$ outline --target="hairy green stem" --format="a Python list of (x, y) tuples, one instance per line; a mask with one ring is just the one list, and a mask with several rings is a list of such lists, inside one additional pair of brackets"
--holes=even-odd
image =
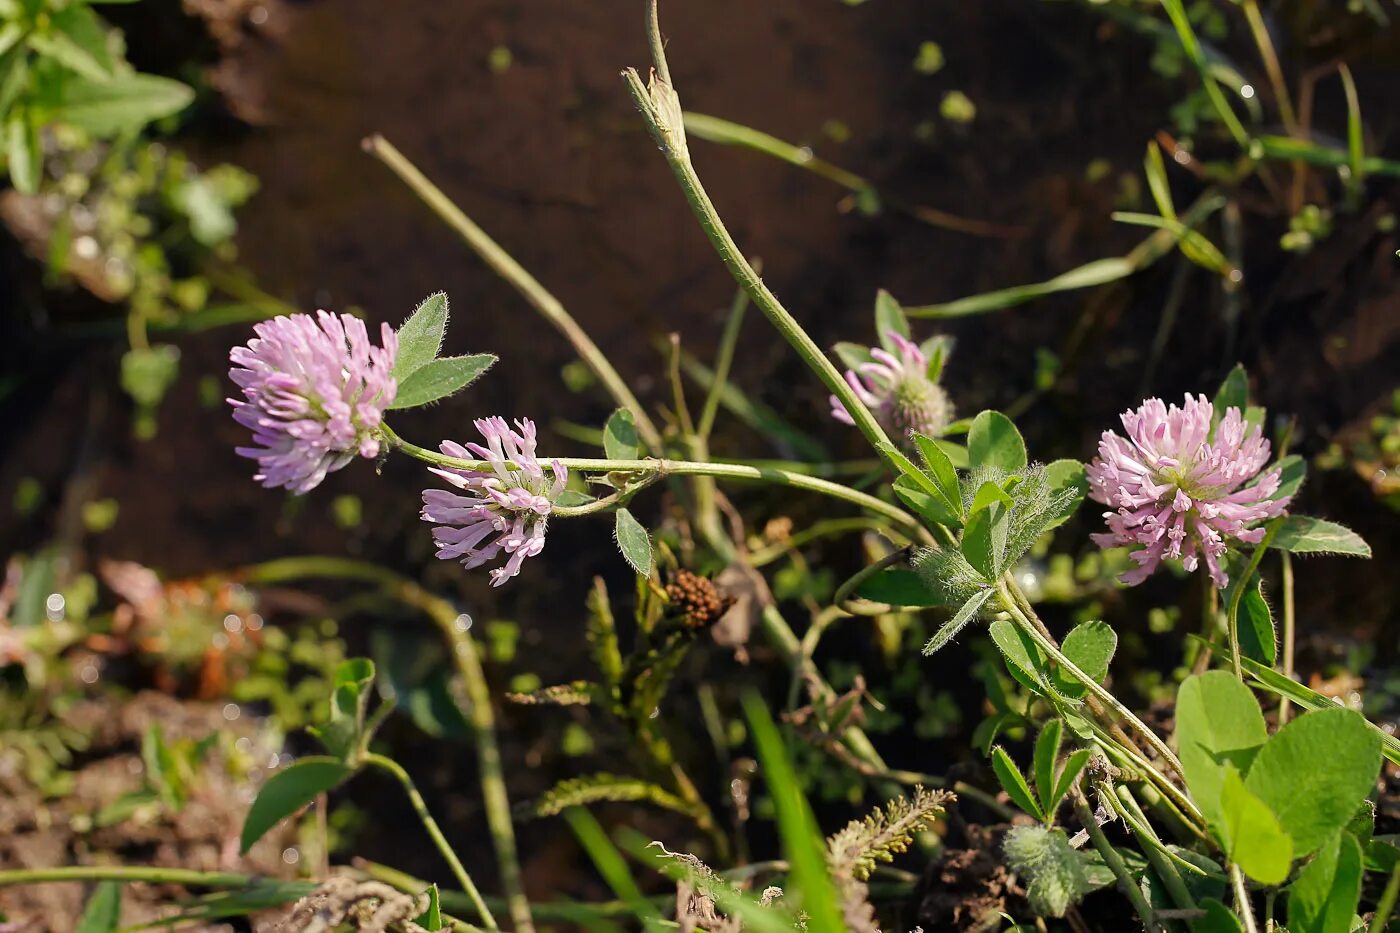
[(1059, 664), (1065, 672), (1085, 686), (1092, 695), (1133, 727), (1165, 762), (1180, 774), (1183, 770), (1180, 762), (1164, 741), (1108, 690), (1076, 666), (1040, 628), (1033, 624), (1010, 593), (1004, 582), (998, 585), (998, 590), (1003, 606), (1037, 645)]
[[(1293, 676), (1296, 631), (1294, 577), (1291, 554), (1285, 551), (1281, 551), (1282, 610), (1282, 673), (1289, 678)], [(1281, 696), (1278, 714), (1278, 724), (1280, 728), (1288, 722), (1291, 708), (1290, 699), (1286, 696)]]
[(1375, 933), (1385, 933), (1398, 899), (1400, 899), (1400, 862), (1394, 868), (1378, 902), (1369, 929)]
[(1128, 823), (1129, 827), (1142, 841), (1145, 856), (1164, 885), (1173, 902), (1181, 909), (1195, 909), (1197, 905), (1186, 885), (1174, 861), (1165, 854), (1168, 850), (1152, 828), (1148, 819), (1128, 787), (1120, 785), (1113, 788), (1121, 809), (1132, 818)]
[(362, 142), (365, 150), (380, 160), (417, 194), (419, 198), (456, 232), (489, 267), (514, 287), (526, 300), (570, 342), (579, 356), (619, 404), (632, 413), (639, 434), (648, 448), (659, 452), (662, 448), (662, 438), (653, 421), (605, 355), (565, 309), (560, 301), (473, 221), (396, 148), (381, 135), (374, 134)]
[(824, 353), (765, 284), (737, 246), (705, 190), (691, 162), (686, 142), (681, 109), (669, 72), (656, 13), (656, 0), (648, 0), (646, 25), (656, 70), (649, 87), (632, 68), (623, 72), (625, 82), (654, 139), (658, 142), (699, 224), (727, 268), (765, 316), (848, 411), (858, 428), (877, 451), (891, 440)]
[(1073, 795), (1074, 809), (1095, 847), (1116, 879), (1119, 890), (1130, 902), (1149, 931), (1161, 930), (1161, 925), (1156, 919), (1151, 906), (1134, 880), (1121, 856), (1111, 844), (1099, 825), (1083, 793), (1076, 790)]
[[(724, 479), (766, 482), (816, 492), (852, 503), (884, 516), (910, 528), (922, 527), (915, 518), (902, 510), (868, 494), (825, 479), (765, 467), (652, 458), (638, 459), (558, 458), (565, 467), (588, 472), (609, 473), (633, 473), (659, 476), (710, 476)], [(428, 463), (464, 470), (489, 469), (489, 463), (455, 458), (420, 447), (404, 440), (385, 425), (382, 429), (386, 441), (407, 454)], [(555, 514), (568, 515), (567, 510), (559, 509)]]
[(380, 566), (352, 559), (315, 556), (284, 558), (247, 567), (237, 575), (246, 582), (269, 583), (310, 577), (355, 579), (381, 586), (387, 594), (426, 614), (438, 627), (449, 646), (468, 700), (463, 712), (472, 727), (476, 743), (484, 807), (513, 924), (518, 933), (530, 933), (534, 929), (528, 900), (524, 893), (510, 807), (496, 734), (493, 709), (488, 685), (474, 643), (466, 627), (458, 625), (459, 613), (452, 603), (430, 593), (414, 582)]
[(1236, 912), (1242, 920), (1246, 933), (1258, 933), (1258, 930), (1243, 874), (1238, 864), (1230, 863), (1229, 872), (1234, 895)]
[(363, 756), (362, 761), (388, 773), (398, 780), (408, 797), (411, 805), (434, 843), (449, 865), (455, 878), (470, 898), (483, 922), (491, 930), (499, 930), (499, 926), (473, 881), (428, 809), (426, 803), (406, 770), (392, 759), (382, 755), (371, 753)]
[[(93, 881), (142, 882), (157, 884), (170, 884), (200, 888), (233, 889), (249, 887), (264, 881), (274, 881), (259, 876), (239, 873), (197, 871), (189, 869), (123, 865), (119, 866), (70, 866), (30, 869), (0, 870), (0, 887), (28, 884)], [(307, 883), (308, 893), (315, 885)]]

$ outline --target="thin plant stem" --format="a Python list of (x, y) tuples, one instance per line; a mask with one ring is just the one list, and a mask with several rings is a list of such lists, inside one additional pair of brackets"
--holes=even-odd
[(701, 183), (690, 161), (679, 101), (671, 81), (657, 19), (656, 0), (646, 0), (647, 32), (656, 70), (649, 88), (633, 68), (623, 72), (625, 81), (651, 133), (660, 146), (697, 220), (726, 267), (761, 311), (851, 415), (855, 425), (878, 451), (891, 445), (889, 437), (828, 358), (770, 290), (738, 248)]
[(1073, 806), (1091, 841), (1114, 876), (1120, 891), (1130, 902), (1147, 929), (1152, 931), (1161, 930), (1161, 925), (1154, 916), (1153, 909), (1132, 877), (1120, 854), (1114, 849), (1099, 825), (1083, 793), (1076, 790), (1073, 795)]
[[(887, 535), (894, 533), (885, 523), (877, 519), (858, 517), (822, 520), (784, 539), (752, 552), (747, 559), (750, 565), (756, 568), (772, 563), (790, 551), (798, 549), (818, 539), (854, 532), (874, 531)], [(895, 544), (902, 545), (907, 542), (897, 540)]]
[(1178, 773), (1182, 773), (1182, 767), (1176, 756), (1157, 734), (1144, 724), (1140, 719), (1109, 691), (1075, 665), (1041, 629), (1029, 619), (1007, 589), (1005, 583), (1000, 583), (998, 589), (1003, 606), (1014, 619), (1021, 623), (1023, 629), (1065, 672), (1085, 686), (1091, 694), (1136, 730), (1162, 759)]
[(1246, 933), (1258, 933), (1257, 926), (1243, 874), (1238, 864), (1233, 863), (1228, 867), (1235, 901), (1236, 912), (1243, 921)]
[(1289, 135), (1296, 136), (1298, 132), (1298, 122), (1276, 50), (1260, 9), (1256, 0), (1243, 0), (1242, 7), (1268, 76), (1280, 114), (1281, 119)]
[[(739, 287), (731, 305), (717, 350), (711, 385), (706, 395), (695, 432), (701, 439), (708, 440), (713, 430), (724, 388), (727, 384), (749, 300), (748, 292)], [(757, 271), (761, 271), (761, 264), (757, 259), (751, 263)]]
[[(660, 476), (710, 476), (724, 479), (766, 482), (819, 493), (855, 504), (884, 516), (906, 527), (922, 528), (917, 520), (902, 510), (868, 494), (828, 480), (771, 468), (731, 464), (662, 459), (658, 458), (633, 459), (557, 458), (565, 467), (588, 472), (613, 473), (618, 472)], [(387, 441), (410, 456), (431, 464), (465, 470), (478, 470), (490, 467), (481, 461), (459, 459), (420, 447), (402, 439), (386, 425), (381, 428)]]
[(1144, 853), (1156, 873), (1161, 879), (1172, 901), (1181, 909), (1194, 909), (1197, 905), (1175, 863), (1163, 853), (1167, 851), (1128, 787), (1119, 784), (1114, 789), (1120, 808), (1133, 818), (1127, 825), (1144, 842)]
[(489, 930), (499, 930), (499, 926), (470, 876), (429, 811), (426, 804), (407, 771), (394, 760), (382, 755), (372, 753), (363, 755), (362, 762), (387, 772), (399, 781), (409, 799), (410, 803), (435, 845), (446, 860), (459, 884), (471, 899), (483, 922)]
[(1398, 899), (1400, 899), (1400, 862), (1394, 868), (1378, 902), (1369, 929), (1377, 933), (1385, 933)]
[(579, 356), (618, 403), (632, 413), (639, 435), (650, 450), (661, 452), (663, 439), (651, 418), (604, 354), (564, 308), (562, 303), (475, 223), (395, 147), (381, 135), (375, 134), (364, 140), (363, 147), (391, 170), (431, 209), (456, 232), (487, 265), (510, 284), (548, 321), (570, 342)]
[[(120, 865), (116, 866), (68, 866), (47, 868), (0, 870), (0, 888), (26, 884), (57, 883), (90, 881), (139, 882), (178, 885), (187, 887), (221, 889), (247, 888), (265, 881), (273, 881), (259, 876), (239, 873), (198, 871), (191, 869)], [(314, 884), (307, 884), (307, 891), (313, 890)]]
[[(1292, 559), (1290, 553), (1281, 551), (1282, 617), (1282, 673), (1291, 680), (1294, 675), (1294, 660), (1296, 629), (1295, 602), (1295, 585)], [(1280, 728), (1288, 722), (1292, 704), (1287, 696), (1283, 696), (1280, 700), (1278, 715), (1278, 724)]]
[(513, 924), (518, 933), (533, 933), (530, 905), (524, 893), (509, 802), (500, 755), (489, 688), (467, 626), (459, 626), (460, 612), (448, 601), (430, 593), (415, 582), (382, 567), (353, 559), (316, 556), (283, 558), (245, 568), (236, 575), (244, 581), (266, 583), (312, 577), (354, 579), (379, 585), (388, 595), (430, 616), (449, 645), (456, 669), (466, 691), (468, 702), (462, 710), (473, 730), (476, 743), (484, 807)]

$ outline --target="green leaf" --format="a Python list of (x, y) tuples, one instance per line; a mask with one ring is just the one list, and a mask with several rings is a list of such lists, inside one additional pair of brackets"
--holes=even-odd
[(1247, 772), (1256, 755), (1268, 738), (1267, 728), (1258, 703), (1249, 689), (1225, 671), (1212, 671), (1185, 679), (1178, 691), (1176, 709), (1176, 738), (1185, 779), (1192, 799), (1211, 825), (1220, 825), (1223, 818), (1221, 791), (1223, 779), (1222, 764), (1231, 764), (1241, 771)]
[(570, 507), (577, 507), (596, 501), (597, 497), (588, 494), (577, 490), (564, 489), (555, 500), (554, 504), (557, 506)]
[(1244, 927), (1236, 915), (1220, 900), (1213, 898), (1207, 898), (1200, 901), (1198, 906), (1205, 911), (1206, 916), (1190, 921), (1190, 933), (1244, 933)]
[(1000, 504), (1009, 509), (1014, 505), (1014, 500), (1002, 487), (995, 482), (989, 480), (982, 483), (974, 495), (968, 513), (975, 513), (987, 507), (995, 502)]
[(1048, 809), (1056, 807), (1069, 793), (1075, 781), (1090, 761), (1093, 755), (1093, 750), (1089, 748), (1082, 748), (1071, 754), (1057, 779)]
[[(19, 97), (28, 82), (29, 72), (29, 52), (23, 44), (16, 44), (0, 54), (0, 118), (9, 112), (12, 105)], [(16, 25), (13, 32), (7, 33), (4, 28), (0, 28), (0, 45), (4, 45), (8, 38), (16, 38), (23, 33)]]
[(1312, 517), (1297, 515), (1289, 515), (1284, 518), (1270, 546), (1274, 548), (1292, 553), (1321, 553), (1370, 558), (1372, 554), (1371, 548), (1359, 535), (1340, 524)]
[(936, 383), (940, 380), (947, 358), (951, 352), (953, 340), (945, 335), (937, 335), (926, 340), (920, 345), (920, 349), (928, 359), (925, 374), (928, 381)]
[(494, 354), (475, 354), (467, 356), (439, 358), (433, 359), (419, 367), (401, 381), (393, 403), (389, 407), (392, 411), (420, 407), (448, 397), (464, 389), (488, 370), (498, 360)]
[(1287, 916), (1289, 933), (1349, 933), (1359, 906), (1362, 878), (1362, 852), (1358, 841), (1349, 833), (1339, 831), (1329, 836), (1319, 849), (1316, 857), (1303, 868), (1288, 889)]
[(1176, 212), (1173, 204), (1165, 167), (1160, 148), (1155, 141), (1149, 141), (1144, 162), (1144, 169), (1150, 191), (1161, 215), (1167, 218), (1176, 219)]
[(626, 409), (619, 408), (608, 418), (603, 430), (603, 443), (605, 455), (608, 459), (621, 460), (633, 460), (641, 457), (641, 444), (639, 439), (633, 414)]
[(1374, 786), (1381, 766), (1381, 740), (1358, 712), (1338, 707), (1306, 713), (1284, 725), (1259, 751), (1245, 778), (1249, 790), (1270, 807), (1293, 842), (1299, 857), (1315, 852), (1328, 835), (1346, 826)]
[(1280, 486), (1272, 498), (1279, 499), (1296, 495), (1305, 480), (1307, 472), (1307, 462), (1300, 456), (1293, 453), (1282, 458), (1270, 469), (1263, 471), (1260, 476), (1267, 475), (1277, 469), (1280, 473)]
[(896, 567), (886, 569), (862, 582), (855, 590), (855, 595), (863, 599), (897, 606), (922, 608), (945, 605), (946, 601), (940, 593), (930, 588), (924, 581), (921, 575), (911, 570)]
[(774, 804), (783, 851), (791, 867), (789, 887), (785, 899), (792, 897), (808, 915), (809, 930), (844, 930), (835, 889), (827, 869), (825, 845), (802, 790), (804, 783), (795, 773), (779, 733), (764, 702), (756, 692), (746, 692), (741, 701), (754, 740), (765, 781)]
[(911, 337), (910, 325), (898, 301), (887, 290), (881, 289), (877, 292), (875, 304), (875, 323), (878, 339), (886, 351), (895, 353), (897, 349), (895, 342), (889, 338), (888, 333), (893, 332), (907, 339)]
[(623, 556), (634, 571), (644, 577), (650, 576), (652, 567), (652, 552), (650, 539), (644, 526), (625, 508), (619, 508), (616, 513), (615, 531), (616, 542)]
[(1008, 511), (1002, 503), (994, 501), (969, 516), (961, 540), (961, 550), (968, 563), (989, 582), (995, 581), (1000, 575), (1004, 558), (1008, 528)]
[(1060, 750), (1063, 731), (1063, 725), (1058, 718), (1052, 718), (1043, 727), (1035, 745), (1033, 761), (1033, 769), (1035, 780), (1035, 788), (1044, 814), (1053, 814), (1056, 802), (1055, 793), (1055, 768)]
[(1074, 495), (1060, 511), (1059, 515), (1047, 526), (1047, 530), (1063, 524), (1080, 506), (1088, 492), (1088, 483), (1085, 465), (1079, 461), (1071, 459), (1060, 459), (1047, 464), (1045, 468), (1045, 476), (1051, 496), (1057, 496), (1067, 490), (1074, 490)]
[(328, 723), (307, 729), (322, 742), (330, 753), (349, 763), (357, 756), (363, 743), (365, 718), (370, 697), (370, 686), (375, 676), (375, 664), (367, 658), (351, 658), (341, 663), (334, 671)]
[(1233, 764), (1224, 765), (1220, 797), (1221, 819), (1219, 824), (1228, 858), (1237, 864), (1247, 876), (1263, 884), (1278, 885), (1288, 877), (1295, 845), (1268, 805), (1248, 789)]
[(36, 50), (83, 76), (99, 82), (109, 80), (113, 73), (113, 61), (107, 46), (106, 30), (97, 16), (83, 4), (74, 2), (50, 14), (51, 30), (32, 33), (29, 44)]
[(1006, 660), (1009, 672), (1019, 682), (1033, 691), (1043, 694), (1049, 692), (1044, 680), (1046, 661), (1039, 647), (1013, 623), (1004, 619), (996, 619), (989, 625), (989, 633)]
[(997, 746), (992, 749), (992, 763), (993, 769), (1004, 790), (1015, 804), (1027, 813), (1043, 821), (1046, 815), (1034, 797), (1024, 777), (1011, 758), (1001, 747)]
[(11, 182), (18, 191), (24, 194), (33, 194), (38, 190), (42, 169), (42, 155), (37, 128), (22, 110), (11, 114), (5, 124), (5, 145)]
[(122, 355), (120, 367), (120, 382), (123, 389), (134, 401), (143, 406), (153, 406), (158, 405), (178, 375), (180, 353), (178, 347), (168, 344), (149, 347), (134, 347)]
[(445, 292), (436, 292), (422, 301), (397, 330), (398, 348), (393, 374), (402, 387), (404, 379), (439, 355), (449, 317), (449, 302)]
[(1249, 383), (1247, 373), (1242, 364), (1236, 364), (1219, 387), (1212, 401), (1214, 412), (1214, 422), (1218, 424), (1230, 407), (1237, 408), (1243, 416), (1248, 406)]
[(1092, 287), (1123, 279), (1137, 271), (1137, 264), (1125, 257), (1114, 257), (1096, 260), (1040, 283), (1018, 286), (967, 297), (944, 303), (905, 309), (909, 317), (951, 318), (983, 313), (1014, 307), (1054, 293)]
[(586, 808), (576, 807), (565, 811), (564, 816), (582, 847), (588, 854), (598, 872), (613, 891), (644, 924), (643, 929), (652, 929), (661, 922), (661, 916), (655, 905), (643, 895), (629, 869), (625, 859), (594, 816)]
[(968, 624), (973, 620), (980, 609), (994, 593), (990, 588), (979, 591), (965, 602), (951, 619), (937, 630), (923, 648), (924, 655), (930, 655), (942, 648), (950, 641)]
[(1257, 575), (1250, 578), (1238, 609), (1237, 622), (1241, 651), (1247, 656), (1271, 666), (1275, 663), (1277, 652), (1276, 633), (1272, 614), (1262, 592), (1262, 581)]
[(428, 905), (426, 910), (413, 921), (431, 933), (444, 929), (444, 923), (441, 912), (439, 891), (436, 884), (431, 884), (426, 891), (428, 898)]
[(910, 476), (903, 475), (895, 479), (892, 488), (897, 497), (922, 517), (932, 523), (955, 529), (961, 527), (961, 521), (957, 513), (942, 495), (929, 489)]
[(115, 881), (102, 881), (97, 884), (85, 907), (74, 933), (114, 933), (119, 929), (122, 884)]
[(987, 410), (978, 414), (973, 420), (968, 436), (969, 459), (974, 466), (996, 466), (1010, 473), (1024, 469), (1028, 462), (1025, 444), (1019, 432), (1012, 421), (1000, 412)]
[[(1109, 666), (1117, 645), (1117, 634), (1107, 623), (1100, 621), (1087, 621), (1077, 625), (1065, 638), (1060, 649), (1072, 663), (1096, 682), (1102, 682), (1107, 675)], [(1061, 671), (1054, 672), (1054, 684), (1061, 693), (1076, 699), (1083, 697), (1089, 689), (1083, 683)]]
[[(1243, 668), (1262, 686), (1278, 696), (1287, 698), (1307, 710), (1323, 710), (1335, 707), (1335, 702), (1329, 698), (1284, 675), (1246, 657), (1241, 659)], [(1367, 720), (1367, 725), (1376, 735), (1382, 743), (1382, 754), (1393, 763), (1400, 767), (1400, 738), (1383, 731), (1375, 724)], [(1193, 640), (1201, 641), (1198, 636), (1192, 635)]]
[(849, 342), (838, 342), (832, 347), (833, 351), (844, 365), (849, 369), (856, 370), (862, 365), (873, 360), (869, 348)]
[(962, 503), (957, 471), (951, 459), (937, 441), (921, 434), (914, 433), (913, 438), (927, 471), (938, 491), (949, 506), (961, 517)]
[(70, 124), (101, 138), (135, 130), (152, 121), (179, 112), (193, 100), (194, 92), (187, 86), (171, 79), (145, 74), (127, 74), (98, 83), (78, 76), (63, 83), (57, 103), (47, 115), (52, 121)]
[(245, 855), (257, 841), (279, 822), (313, 801), (317, 796), (330, 790), (355, 772), (337, 759), (321, 756), (303, 758), (269, 778), (260, 790), (249, 811), (242, 828), (240, 853)]

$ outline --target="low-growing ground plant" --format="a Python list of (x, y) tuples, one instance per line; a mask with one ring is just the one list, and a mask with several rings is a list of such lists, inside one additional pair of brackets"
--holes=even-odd
[[(308, 878), (126, 865), (0, 870), (0, 884), (94, 880), (83, 930), (116, 930), (122, 884), (154, 881), (214, 892), (176, 904), (168, 923), (241, 917), (289, 903), (284, 928), (399, 930), (581, 928), (864, 931), (897, 928), (898, 901), (946, 882), (946, 871), (919, 877), (891, 863), (977, 812), (996, 822), (984, 848), (1003, 895), (955, 919), (960, 929), (1385, 932), (1400, 899), (1400, 839), (1377, 821), (1384, 770), (1400, 766), (1396, 736), (1294, 679), (1294, 557), (1371, 557), (1368, 543), (1346, 526), (1293, 509), (1308, 463), (1289, 451), (1288, 422), (1254, 404), (1244, 367), (1178, 401), (1123, 398), (1121, 419), (1076, 459), (1038, 458), (1006, 412), (964, 412), (942, 381), (946, 366), (975, 365), (976, 355), (919, 326), (921, 319), (985, 311), (1129, 275), (1143, 263), (1106, 259), (1046, 285), (914, 310), (879, 292), (872, 330), (824, 351), (767, 285), (726, 228), (691, 159), (690, 137), (736, 132), (683, 110), (652, 0), (644, 6), (653, 67), (623, 72), (624, 84), (709, 242), (741, 288), (709, 364), (669, 342), (666, 410), (651, 410), (562, 304), (380, 135), (364, 144), (567, 340), (617, 410), (593, 430), (600, 457), (555, 456), (540, 428), (551, 412), (474, 412), (468, 390), (479, 379), (504, 378), (490, 349), (443, 357), (449, 297), (432, 293), (396, 327), (330, 311), (276, 315), (231, 350), (232, 416), (251, 438), (237, 449), (262, 487), (305, 497), (333, 474), (407, 457), (422, 464), (419, 487), (401, 497), (437, 556), (500, 587), (524, 587), (568, 556), (549, 543), (557, 523), (578, 520), (628, 567), (634, 586), (611, 594), (602, 580), (556, 613), (576, 615), (592, 649), (568, 681), (512, 690), (507, 699), (533, 717), (584, 707), (594, 734), (626, 750), (606, 769), (575, 775), (512, 807), (474, 620), (452, 601), (375, 564), (316, 556), (273, 560), (198, 586), (171, 587), (140, 567), (108, 567), (104, 577), (128, 608), (103, 645), (122, 635), (139, 657), (152, 638), (179, 641), (159, 652), (162, 677), (240, 679), (234, 695), (278, 708), (317, 748), (272, 770), (247, 807), (236, 848), (245, 855), (311, 813), (326, 820), (326, 794), (381, 776), (408, 803), (442, 868), (430, 881), (367, 861), (331, 874), (327, 825), (318, 826), (322, 863)], [(838, 690), (815, 660), (821, 639), (839, 623), (864, 619), (901, 660), (962, 653), (988, 695), (973, 741), (986, 760), (981, 779), (891, 769), (865, 729), (883, 711), (860, 675)], [(334, 581), (378, 612), (386, 604), (427, 617), (448, 656), (452, 677), (428, 684), (334, 648), (302, 661), (318, 707), (308, 714), (304, 692), (276, 689), (288, 660), (239, 657), (240, 640), (205, 649), (212, 622), (246, 639), (253, 591), (313, 579)], [(801, 431), (754, 404), (731, 384), (747, 309), (757, 309), (830, 395), (829, 414), (866, 444), (858, 463), (711, 457), (712, 431), (723, 416), (801, 447)], [(497, 868), (494, 888), (475, 879), (411, 774), (378, 739), (399, 705), (427, 732), (448, 707), (475, 744), (482, 807)], [(1129, 589), (1154, 580), (1175, 604), (1159, 617), (1181, 637), (1181, 674), (1163, 707), (1142, 707), (1114, 676), (1120, 632), (1095, 616), (1055, 632), (1043, 606), (1116, 585)], [(1237, 171), (1217, 183), (1232, 193), (1275, 159), (1294, 169), (1343, 156), (1291, 137), (1252, 135), (1229, 106), (1194, 31), (1203, 21), (1174, 1), (1163, 4), (1185, 61), (1200, 70), (1207, 109), (1239, 144)], [(522, 868), (515, 827), (521, 819), (562, 820), (614, 898), (590, 903), (538, 896)], [(1172, 249), (1237, 285), (1238, 266), (1194, 227), (1229, 201), (1212, 193), (1177, 217), (1155, 143), (1148, 152), (1148, 182), (1161, 214), (1118, 218), (1153, 227), (1153, 256)], [(230, 750), (153, 729), (143, 737), (144, 782), (127, 804), (178, 811), (198, 792), (200, 770)], [(744, 652), (751, 638), (777, 659), (787, 692), (697, 686), (685, 674), (707, 641)], [(740, 483), (819, 499), (829, 514), (803, 528), (748, 516), (728, 495)], [(440, 404), (472, 413), (471, 426), (433, 446), (399, 434), (399, 412)], [(1025, 570), (1087, 521), (1100, 556), (1029, 587)], [(830, 771), (865, 813), (829, 836), (816, 822), (814, 775)], [(843, 580), (805, 562), (803, 544), (840, 535), (858, 536), (865, 565)], [(621, 802), (666, 813), (680, 843), (626, 824), (607, 830), (594, 810)], [(752, 862), (746, 825), (760, 806), (775, 824), (779, 859)], [(810, 614), (797, 628), (779, 608), (778, 588)], [(193, 653), (157, 616), (200, 634)], [(71, 753), (80, 743), (59, 734), (39, 747)], [(970, 646), (983, 631), (993, 647), (974, 665)], [(1346, 154), (1354, 170), (1369, 164), (1356, 143)], [(34, 780), (55, 780), (40, 753)], [(728, 793), (710, 790), (718, 764)], [(84, 636), (77, 628), (50, 661)]]

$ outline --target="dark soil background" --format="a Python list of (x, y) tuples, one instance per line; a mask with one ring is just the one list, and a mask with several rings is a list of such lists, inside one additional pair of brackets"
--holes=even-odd
[[(463, 398), (395, 421), (400, 433), (423, 444), (470, 435), (470, 419), (490, 413), (600, 424), (611, 408), (600, 391), (568, 392), (560, 376), (570, 348), (358, 144), (381, 131), (562, 300), (648, 404), (665, 402), (655, 338), (670, 332), (707, 359), (734, 290), (630, 104), (618, 71), (646, 63), (639, 2), (632, 0), (419, 3), (319, 0), (275, 5), (210, 64), (227, 101), (194, 126), (186, 143), (201, 162), (233, 161), (260, 176), (262, 190), (241, 214), (240, 254), (263, 288), (305, 309), (363, 307), (371, 320), (399, 321), (426, 294), (445, 289), (454, 307), (447, 352), (495, 351), (502, 362)], [(935, 228), (890, 210), (870, 218), (842, 208), (845, 193), (819, 178), (751, 153), (692, 141), (695, 163), (741, 247), (763, 260), (766, 281), (821, 343), (872, 340), (871, 305), (881, 286), (911, 306), (1041, 279), (1093, 259), (1125, 253), (1144, 232), (1110, 222), (1120, 172), (1139, 174), (1142, 151), (1184, 89), (1149, 70), (1150, 45), (1074, 2), (877, 0), (853, 7), (831, 0), (667, 0), (662, 11), (673, 75), (686, 107), (758, 127), (872, 179), (891, 197), (1025, 230), (1021, 237), (977, 237)], [(74, 508), (86, 497), (115, 496), (123, 504), (117, 525), (75, 552), (141, 561), (177, 577), (291, 553), (355, 554), (419, 575), (462, 598), (476, 616), (520, 619), (525, 655), (547, 681), (586, 675), (581, 605), (589, 576), (624, 577), (602, 521), (556, 523), (547, 552), (513, 587), (488, 593), (485, 578), (435, 563), (415, 509), (423, 472), (411, 462), (354, 463), (296, 505), (251, 483), (251, 465), (232, 454), (242, 429), (198, 400), (199, 377), (225, 371), (227, 350), (247, 329), (226, 329), (182, 341), (182, 378), (162, 407), (157, 441), (133, 441), (110, 346), (56, 344), (31, 315), (40, 271), (4, 239), (5, 358), (25, 379), (0, 410), (0, 504), (27, 475), (43, 482), (48, 506), (33, 520), (0, 522), (0, 554), (74, 533)], [(945, 381), (962, 413), (1011, 404), (1033, 387), (1037, 346), (1062, 354), (1066, 371), (1020, 420), (1035, 458), (1091, 457), (1097, 435), (1142, 395), (1212, 391), (1238, 356), (1252, 371), (1257, 398), (1276, 416), (1297, 415), (1295, 449), (1308, 455), (1367, 420), (1400, 381), (1400, 296), (1392, 236), (1375, 234), (1375, 216), (1393, 210), (1394, 189), (1378, 185), (1367, 216), (1337, 218), (1337, 234), (1304, 258), (1277, 250), (1287, 217), (1246, 203), (1245, 313), (1232, 333), (1209, 275), (1198, 271), (1151, 386), (1140, 385), (1175, 257), (1119, 286), (942, 325), (958, 339)], [(1378, 507), (1361, 480), (1342, 473), (1312, 479), (1298, 508), (1351, 524), (1375, 546), (1373, 562), (1309, 561), (1299, 567), (1300, 629), (1396, 650), (1395, 516)], [(825, 394), (757, 313), (749, 315), (735, 368), (737, 383), (840, 452), (859, 453), (858, 437), (828, 419)], [(1395, 155), (1396, 37), (1382, 34), (1285, 44), (1290, 69), (1318, 64), (1345, 42), (1359, 79), (1372, 152)], [(479, 827), (469, 752), (415, 751), (452, 826)], [(147, 0), (127, 23), (134, 62), (177, 60), (193, 32), (172, 4)], [(528, 773), (549, 733), (511, 713), (508, 768), (518, 798), (547, 786), (550, 775)], [(527, 827), (522, 840), (535, 895), (550, 895), (564, 829), (554, 822)], [(427, 875), (435, 863), (415, 840), (371, 837), (361, 851)], [(341, 492), (364, 498), (366, 523), (354, 534), (336, 529), (328, 505)], [(1334, 82), (1319, 86), (1318, 128), (1340, 135), (1346, 115)], [(737, 429), (721, 434), (717, 455), (773, 456), (765, 439)], [(977, 103), (977, 119), (966, 127), (938, 119), (938, 101), (955, 88)], [(948, 65), (931, 77), (910, 67), (922, 40), (939, 42)], [(901, 765), (936, 771), (964, 749), (913, 750)], [(967, 658), (930, 665), (930, 677), (954, 681)], [(1187, 173), (1172, 170), (1181, 203), (1199, 187)], [(509, 48), (512, 65), (498, 74), (488, 65), (494, 48)], [(822, 130), (829, 120), (846, 124), (850, 139), (835, 143)], [(370, 822), (394, 826), (398, 803), (386, 803)], [(1107, 158), (1116, 171), (1091, 182), (1086, 167)], [(468, 866), (491, 876), (485, 841)], [(761, 494), (735, 491), (762, 519)], [(559, 440), (550, 451), (586, 454), (576, 443)], [(836, 549), (841, 571), (855, 551)]]

